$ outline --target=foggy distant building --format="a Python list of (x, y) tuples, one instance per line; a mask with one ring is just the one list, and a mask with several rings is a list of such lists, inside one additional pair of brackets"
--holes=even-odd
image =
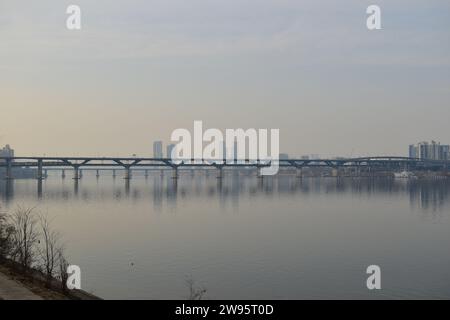
[(280, 153), (279, 156), (279, 160), (287, 160), (289, 159), (289, 155), (286, 153)]
[[(37, 173), (37, 169), (19, 167), (16, 167), (12, 168), (12, 173), (14, 178), (35, 178)], [(9, 145), (4, 146), (6, 147), (0, 148), (0, 157), (6, 158), (10, 158), (15, 156), (14, 150)], [(5, 178), (6, 169), (4, 168), (0, 168), (0, 178), (1, 180), (4, 176)], [(5, 163), (5, 160), (1, 159), (0, 158), (0, 163)]]
[[(14, 150), (9, 146), (11, 145), (6, 145), (4, 148), (0, 149), (0, 157), (14, 157)], [(4, 161), (2, 160), (0, 160), (0, 161)]]
[(442, 145), (440, 151), (440, 155), (441, 159), (446, 160), (450, 160), (450, 145)]
[(442, 145), (438, 142), (432, 141), (430, 142), (421, 142), (416, 145), (410, 145), (408, 152), (410, 158), (415, 158), (431, 160), (450, 160), (450, 156), (449, 152), (450, 146), (448, 145)]
[(155, 141), (153, 144), (153, 157), (156, 158), (163, 158), (163, 146), (162, 141)]
[(418, 153), (418, 148), (414, 145), (409, 145), (409, 158), (418, 158), (420, 157)]

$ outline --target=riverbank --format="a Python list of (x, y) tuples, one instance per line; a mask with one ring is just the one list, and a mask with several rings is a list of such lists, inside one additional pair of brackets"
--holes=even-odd
[(12, 279), (11, 279), (0, 271), (0, 300), (42, 300), (42, 297), (33, 292), (21, 283)]
[(0, 300), (102, 300), (98, 297), (82, 290), (68, 290), (63, 293), (61, 283), (58, 279), (53, 279), (50, 287), (46, 286), (45, 276), (37, 270), (30, 270), (25, 274), (19, 271), (20, 270), (17, 264), (12, 261), (5, 261), (0, 263)]

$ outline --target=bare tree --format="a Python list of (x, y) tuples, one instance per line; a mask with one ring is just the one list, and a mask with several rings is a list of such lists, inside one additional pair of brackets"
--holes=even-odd
[(192, 277), (190, 277), (186, 279), (186, 284), (189, 290), (189, 295), (188, 300), (201, 300), (206, 293), (207, 291), (205, 288), (197, 285), (196, 284)]
[(12, 246), (12, 241), (13, 237), (14, 229), (8, 222), (7, 215), (1, 212), (0, 213), (0, 261), (7, 258), (11, 254)]
[(57, 249), (58, 256), (59, 274), (59, 278), (61, 282), (61, 288), (63, 292), (67, 292), (67, 285), (68, 275), (67, 271), (69, 264), (66, 259), (64, 255), (64, 249), (65, 248), (61, 247)]
[(42, 242), (39, 250), (40, 252), (41, 263), (40, 266), (43, 271), (46, 275), (47, 279), (47, 286), (49, 287), (56, 270), (58, 262), (59, 256), (59, 243), (61, 238), (59, 233), (52, 230), (48, 218), (41, 215), (39, 218), (41, 229)]
[(66, 291), (68, 278), (67, 269), (69, 265), (64, 255), (64, 248), (60, 241), (61, 238), (59, 233), (52, 230), (50, 221), (43, 215), (38, 216), (34, 214), (34, 208), (26, 209), (22, 207), (18, 207), (14, 214), (8, 215), (0, 213), (0, 259), (5, 258), (11, 259), (19, 263), (24, 273), (28, 272), (34, 268), (43, 272), (46, 276), (46, 286), (50, 287), (54, 278), (58, 278), (61, 280), (62, 290)]
[(33, 208), (27, 209), (19, 207), (11, 217), (11, 223), (14, 229), (12, 240), (13, 249), (10, 256), (22, 266), (24, 272), (31, 268), (36, 258), (37, 245), (39, 241), (39, 233), (37, 227), (37, 220), (33, 213)]

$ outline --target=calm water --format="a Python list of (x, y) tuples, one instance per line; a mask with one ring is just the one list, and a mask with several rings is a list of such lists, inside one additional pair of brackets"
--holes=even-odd
[[(53, 176), (44, 181), (40, 190), (35, 180), (17, 180), (9, 185), (0, 180), (0, 204), (3, 210), (11, 211), (18, 206), (35, 206), (37, 210), (53, 218), (53, 225), (64, 237), (69, 261), (82, 267), (82, 288), (105, 298), (182, 299), (189, 295), (185, 279), (190, 278), (207, 289), (206, 299), (242, 299), (365, 298), (450, 298), (450, 181), (410, 181), (318, 178), (301, 180), (288, 176), (260, 179), (253, 177), (226, 176), (221, 184), (214, 176), (181, 176), (176, 184), (173, 179), (155, 174), (147, 178), (135, 175), (129, 185), (120, 177), (114, 179), (106, 173), (99, 178), (86, 174), (76, 187), (72, 179)], [(366, 289), (366, 266), (378, 264), (382, 270), (382, 290), (375, 292)]]

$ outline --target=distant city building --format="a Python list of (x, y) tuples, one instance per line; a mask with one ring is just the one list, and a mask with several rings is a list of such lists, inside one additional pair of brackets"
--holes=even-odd
[(289, 155), (286, 153), (280, 153), (279, 156), (279, 160), (287, 160), (289, 159)]
[[(13, 168), (12, 169), (12, 174), (14, 178), (32, 178), (36, 177), (36, 169), (27, 168), (19, 167), (15, 167)], [(8, 145), (4, 146), (6, 147), (0, 148), (0, 157), (8, 158), (9, 157), (10, 158), (15, 156), (14, 150)], [(6, 173), (6, 169), (4, 168), (0, 168), (0, 179), (4, 178)], [(5, 163), (5, 160), (1, 159), (0, 158), (0, 163)]]
[(172, 151), (174, 150), (175, 146), (175, 144), (169, 144), (168, 146), (167, 144), (166, 151), (166, 156), (167, 158), (171, 158), (172, 156)]
[(162, 141), (155, 141), (153, 144), (153, 157), (156, 158), (163, 158), (163, 146)]
[(441, 159), (450, 160), (450, 145), (444, 145), (442, 146), (441, 147), (440, 152), (441, 152), (440, 156), (443, 158)]
[(410, 145), (408, 152), (410, 158), (415, 158), (431, 160), (450, 160), (450, 145), (442, 145), (438, 142), (432, 141), (430, 142), (421, 142), (416, 145)]
[[(9, 146), (11, 145), (6, 145), (5, 147), (0, 149), (0, 157), (14, 157), (14, 150)], [(0, 160), (0, 161), (4, 162), (4, 160)]]
[(409, 145), (409, 150), (408, 155), (409, 153), (409, 158), (419, 158), (419, 156), (417, 150), (418, 150), (416, 146), (414, 145)]

